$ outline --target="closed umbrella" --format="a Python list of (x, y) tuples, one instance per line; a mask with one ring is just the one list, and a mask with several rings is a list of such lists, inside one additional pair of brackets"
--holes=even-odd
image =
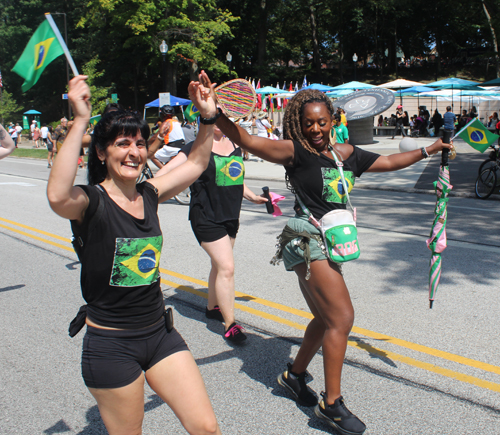
[(437, 197), (434, 212), (435, 215), (429, 239), (426, 240), (427, 247), (431, 250), (430, 268), (429, 273), (429, 294), (430, 308), (432, 308), (435, 297), (441, 277), (442, 265), (442, 260), (441, 255), (447, 246), (446, 230), (447, 216), (447, 210), (448, 196), (453, 187), (450, 183), (450, 177), (448, 161), (448, 150), (443, 150), (441, 163), (439, 173), (438, 180), (433, 183), (435, 191)]

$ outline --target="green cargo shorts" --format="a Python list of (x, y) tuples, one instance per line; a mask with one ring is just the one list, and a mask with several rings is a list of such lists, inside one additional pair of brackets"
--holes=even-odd
[[(304, 251), (295, 243), (297, 239), (295, 239), (285, 245), (282, 253), (282, 257), (286, 270), (292, 271), (293, 267), (301, 263), (306, 262), (304, 258)], [(319, 235), (321, 238), (321, 231), (309, 222), (307, 216), (303, 215), (295, 215), (294, 217), (290, 218), (287, 224), (292, 230), (299, 232), (305, 231), (312, 235)], [(310, 239), (309, 245), (311, 256), (311, 261), (318, 260), (326, 260), (328, 259), (323, 250), (322, 243), (314, 239)]]

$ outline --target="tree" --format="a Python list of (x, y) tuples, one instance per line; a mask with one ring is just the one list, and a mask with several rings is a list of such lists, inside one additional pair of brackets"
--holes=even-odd
[(109, 95), (109, 91), (113, 86), (104, 87), (98, 86), (97, 83), (98, 79), (105, 75), (105, 71), (103, 70), (98, 71), (97, 67), (100, 62), (97, 56), (96, 56), (84, 65), (82, 69), (82, 73), (88, 76), (87, 83), (89, 86), (91, 94), (92, 116), (97, 115), (102, 113), (107, 104), (107, 99)]
[(14, 122), (14, 116), (21, 114), (22, 107), (17, 104), (17, 102), (13, 99), (12, 94), (4, 90), (1, 92), (0, 99), (0, 115), (1, 123), (5, 125), (4, 120), (6, 119), (7, 121)]

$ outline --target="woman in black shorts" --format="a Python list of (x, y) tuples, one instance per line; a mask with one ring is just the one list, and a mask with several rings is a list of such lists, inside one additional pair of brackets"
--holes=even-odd
[[(239, 216), (243, 198), (260, 205), (268, 200), (255, 194), (244, 184), (244, 165), (242, 157), (242, 150), (225, 136), (215, 127), (211, 157), (208, 167), (192, 185), (189, 217), (193, 231), (200, 245), (210, 257), (212, 266), (209, 277), (208, 296), (208, 304), (205, 317), (225, 322), (224, 337), (234, 343), (240, 343), (246, 339), (243, 329), (235, 320), (234, 309), (235, 293), (233, 248), (239, 225)], [(177, 156), (158, 172), (157, 176), (171, 171), (186, 161), (192, 150), (192, 143), (182, 148)]]
[[(349, 335), (354, 319), (354, 311), (348, 291), (342, 275), (340, 265), (329, 260), (323, 251), (321, 233), (295, 203), (296, 216), (290, 219), (281, 237), (281, 248), (277, 256), (283, 258), (287, 270), (293, 270), (297, 275), (301, 291), (314, 317), (307, 327), (303, 341), (295, 359), (278, 378), (279, 384), (288, 390), (299, 403), (306, 406), (316, 406), (315, 414), (343, 434), (362, 434), (366, 427), (345, 405), (341, 393), (341, 373)], [(277, 141), (250, 135), (223, 115), (218, 118), (217, 125), (225, 135), (250, 152), (271, 162), (284, 165), (286, 172), (286, 180), (293, 193), (300, 194), (300, 198), (317, 220), (331, 210), (346, 208), (347, 199), (343, 190), (333, 152), (342, 161), (348, 190), (352, 189), (356, 178), (364, 172), (384, 172), (402, 169), (451, 146), (439, 140), (426, 148), (385, 156), (365, 151), (347, 143), (339, 144), (330, 135), (333, 125), (334, 110), (330, 99), (321, 92), (314, 90), (305, 90), (296, 94), (287, 105), (283, 125), (284, 140)], [(323, 351), (324, 365), (325, 389), (321, 403), (317, 405), (317, 398), (305, 384), (306, 368), (321, 346)], [(212, 86), (207, 75), (202, 72), (201, 81), (207, 88)]]
[[(97, 402), (101, 416), (110, 434), (140, 433), (144, 414), (144, 380), (172, 409), (190, 434), (221, 434), (199, 371), (187, 346), (166, 315), (160, 284), (159, 265), (163, 239), (157, 213), (158, 203), (171, 197), (189, 186), (207, 166), (213, 135), (213, 126), (202, 126), (189, 160), (170, 174), (135, 185), (147, 160), (147, 140), (150, 134), (148, 124), (131, 112), (117, 111), (104, 115), (95, 128), (89, 152), (88, 173), (89, 185), (73, 186), (83, 136), (91, 114), (89, 89), (83, 76), (77, 76), (70, 83), (69, 97), (75, 114), (74, 124), (57, 156), (48, 181), (47, 194), (50, 205), (57, 214), (70, 220), (75, 238), (74, 245), (82, 265), (81, 282), (83, 298), (87, 301), (70, 327), (70, 334), (74, 335), (87, 323), (82, 356), (82, 374), (86, 385)], [(216, 113), (215, 106), (207, 90), (196, 81), (189, 84), (190, 96), (203, 117), (212, 118)]]

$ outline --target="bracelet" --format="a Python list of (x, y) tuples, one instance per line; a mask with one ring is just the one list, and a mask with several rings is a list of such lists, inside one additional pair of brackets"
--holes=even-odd
[(210, 125), (215, 124), (218, 118), (222, 115), (222, 111), (220, 107), (218, 109), (217, 107), (217, 112), (215, 116), (211, 118), (206, 118), (200, 117), (200, 123), (206, 125)]
[(426, 159), (430, 157), (430, 156), (426, 150), (425, 147), (422, 147), (421, 149), (421, 153), (424, 159)]
[(163, 141), (164, 139), (164, 137), (159, 134), (157, 134), (157, 139), (160, 139), (158, 140)]

